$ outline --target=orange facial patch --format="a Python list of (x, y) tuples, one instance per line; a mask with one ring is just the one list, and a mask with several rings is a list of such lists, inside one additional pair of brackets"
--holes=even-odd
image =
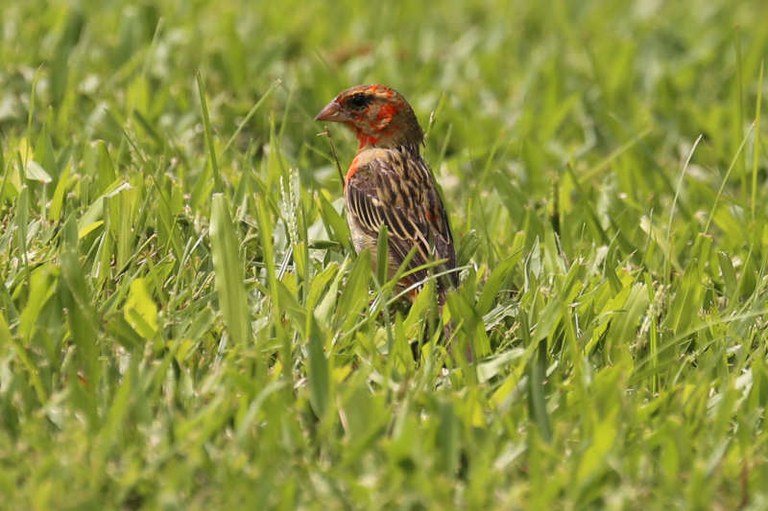
[(383, 133), (390, 131), (392, 128), (396, 128), (391, 124), (397, 110), (397, 106), (391, 103), (386, 103), (381, 105), (376, 113), (375, 122), (373, 127)]
[(360, 130), (357, 134), (359, 145), (358, 149), (361, 149), (365, 147), (370, 145), (372, 146), (378, 143), (380, 139), (379, 137), (375, 137), (371, 135), (365, 133)]
[(390, 103), (386, 103), (380, 107), (377, 116), (377, 120), (380, 124), (385, 122), (388, 123), (392, 118), (397, 110), (394, 104)]

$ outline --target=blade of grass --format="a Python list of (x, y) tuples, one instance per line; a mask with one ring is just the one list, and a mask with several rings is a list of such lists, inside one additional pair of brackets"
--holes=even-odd
[(216, 288), (220, 306), (230, 335), (236, 345), (244, 346), (251, 342), (251, 326), (247, 295), (245, 290), (243, 265), (239, 252), (239, 244), (233, 223), (230, 216), (228, 203), (223, 195), (218, 193), (213, 195), (211, 213), (210, 236)]
[(212, 127), (211, 126), (204, 80), (201, 71), (198, 70), (196, 74), (196, 80), (198, 88), (198, 92), (203, 123), (204, 131), (210, 166), (212, 170), (214, 179), (214, 192), (223, 192), (223, 185), (217, 158), (216, 153)]

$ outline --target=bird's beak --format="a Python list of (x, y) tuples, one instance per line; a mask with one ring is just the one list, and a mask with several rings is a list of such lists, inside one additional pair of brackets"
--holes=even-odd
[(340, 104), (334, 100), (327, 105), (315, 116), (315, 120), (320, 121), (338, 122), (342, 122), (345, 120), (343, 114)]

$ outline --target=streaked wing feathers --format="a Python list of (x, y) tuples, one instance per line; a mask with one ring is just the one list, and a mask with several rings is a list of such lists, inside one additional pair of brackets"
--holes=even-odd
[[(376, 238), (382, 225), (386, 225), (389, 233), (389, 245), (393, 264), (399, 266), (415, 246), (416, 251), (409, 264), (409, 269), (424, 265), (431, 261), (443, 259), (448, 268), (455, 267), (455, 251), (446, 213), (432, 175), (417, 151), (397, 150), (377, 151), (376, 157), (361, 163), (347, 182), (347, 204), (351, 214), (355, 216), (359, 224), (371, 237)], [(414, 273), (414, 281), (421, 280), (426, 277), (426, 270)], [(457, 275), (453, 272), (449, 278), (455, 286), (458, 281)]]

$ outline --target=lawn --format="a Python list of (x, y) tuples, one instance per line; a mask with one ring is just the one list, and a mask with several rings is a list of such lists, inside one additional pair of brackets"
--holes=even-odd
[[(0, 507), (7, 509), (767, 509), (768, 505), (768, 141), (767, 6), (763, 0), (483, 1), (335, 3), (162, 0), (158, 2), (0, 0)], [(440, 312), (430, 283), (411, 305), (350, 246), (339, 174), (356, 150), (352, 134), (312, 119), (338, 91), (358, 83), (385, 83), (410, 100), (427, 134), (424, 152), (443, 190), (462, 268), (462, 282)], [(441, 343), (441, 320), (454, 324), (453, 345), (473, 347), (473, 362)]]

